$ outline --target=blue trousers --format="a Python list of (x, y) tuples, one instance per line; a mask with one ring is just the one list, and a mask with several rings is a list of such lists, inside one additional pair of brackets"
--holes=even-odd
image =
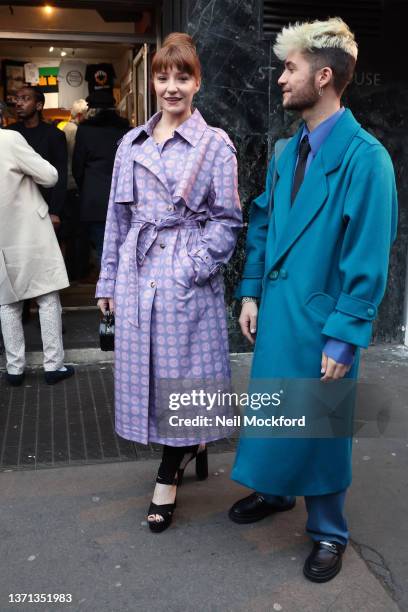
[[(323, 540), (334, 541), (346, 546), (348, 541), (349, 534), (346, 520), (343, 513), (346, 494), (347, 489), (333, 494), (314, 496), (305, 496), (305, 502), (308, 514), (308, 518), (306, 526), (306, 533), (315, 541)], [(284, 497), (261, 493), (268, 503), (288, 503), (294, 498), (288, 497)]]

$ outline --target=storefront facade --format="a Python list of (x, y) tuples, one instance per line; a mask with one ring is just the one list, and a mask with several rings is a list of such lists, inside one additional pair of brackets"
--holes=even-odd
[[(296, 117), (282, 110), (280, 89), (277, 84), (280, 66), (272, 51), (276, 33), (286, 23), (340, 15), (355, 31), (360, 49), (355, 79), (344, 100), (345, 105), (350, 107), (359, 122), (382, 142), (389, 151), (395, 165), (400, 205), (398, 237), (392, 252), (387, 292), (380, 308), (374, 334), (375, 341), (408, 343), (407, 323), (408, 317), (408, 300), (406, 295), (408, 233), (408, 178), (404, 171), (408, 161), (408, 82), (405, 69), (404, 28), (406, 21), (405, 4), (399, 0), (363, 0), (352, 2), (341, 0), (328, 3), (311, 0), (285, 1), (263, 0), (246, 0), (239, 2), (232, 0), (190, 0), (184, 6), (185, 28), (197, 41), (203, 68), (203, 87), (197, 102), (208, 121), (225, 129), (234, 141), (239, 153), (240, 191), (246, 214), (252, 198), (262, 191), (267, 162), (276, 139), (289, 136), (297, 125)], [(227, 273), (227, 285), (230, 292), (237, 279), (243, 262), (243, 237), (234, 264)]]
[[(375, 340), (404, 342), (408, 307), (406, 292), (408, 229), (408, 182), (404, 175), (404, 168), (408, 160), (407, 118), (408, 100), (408, 84), (403, 71), (403, 35), (399, 24), (403, 23), (403, 3), (396, 0), (366, 0), (359, 2), (331, 2), (329, 12), (325, 3), (313, 1), (277, 2), (266, 0), (221, 0), (105, 1), (77, 0), (52, 3), (51, 13), (47, 13), (42, 2), (15, 2), (11, 5), (0, 1), (0, 58), (17, 62), (46, 63), (51, 66), (60, 65), (62, 51), (67, 54), (64, 58), (77, 58), (86, 63), (111, 63), (115, 70), (115, 96), (120, 112), (128, 117), (133, 126), (141, 123), (156, 110), (149, 79), (149, 61), (153, 51), (167, 33), (177, 30), (190, 32), (197, 44), (203, 69), (203, 84), (196, 103), (209, 123), (224, 128), (237, 146), (240, 172), (240, 192), (246, 215), (252, 198), (262, 191), (266, 166), (276, 139), (290, 135), (297, 126), (297, 118), (282, 110), (280, 90), (277, 84), (280, 66), (272, 51), (275, 33), (287, 22), (341, 15), (355, 31), (360, 47), (360, 55), (356, 76), (345, 100), (363, 126), (377, 136), (389, 150), (396, 168), (400, 202), (400, 218), (398, 238), (392, 253), (388, 287), (375, 329)], [(232, 291), (243, 265), (244, 239), (242, 234), (234, 260), (225, 272), (232, 336), (238, 334), (232, 307)], [(57, 108), (50, 108), (48, 118), (55, 119)]]

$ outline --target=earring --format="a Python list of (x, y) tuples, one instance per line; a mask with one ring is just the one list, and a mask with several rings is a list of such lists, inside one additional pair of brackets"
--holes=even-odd
[(323, 94), (323, 88), (320, 86), (319, 88), (318, 95), (321, 97)]

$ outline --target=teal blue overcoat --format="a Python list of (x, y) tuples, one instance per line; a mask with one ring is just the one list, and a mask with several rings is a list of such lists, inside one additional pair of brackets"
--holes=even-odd
[[(268, 168), (265, 192), (253, 201), (247, 237), (246, 260), (242, 279), (236, 295), (260, 297), (258, 328), (252, 366), (252, 379), (317, 379), (321, 377), (321, 354), (328, 336), (364, 348), (369, 344), (374, 320), (386, 287), (390, 248), (395, 237), (397, 225), (397, 198), (393, 165), (385, 148), (356, 121), (350, 110), (346, 109), (321, 147), (310, 167), (294, 202), (291, 207), (291, 192), (298, 147), (303, 125), (289, 142), (278, 161), (272, 213), (268, 216), (268, 204), (275, 162), (273, 157)], [(260, 492), (282, 495), (324, 495), (345, 489), (351, 482), (351, 438), (241, 438), (232, 475), (233, 479)], [(359, 351), (357, 347), (355, 362), (347, 376), (354, 379), (358, 377)]]

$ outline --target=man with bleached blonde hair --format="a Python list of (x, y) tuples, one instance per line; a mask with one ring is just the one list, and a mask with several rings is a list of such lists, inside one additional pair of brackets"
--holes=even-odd
[[(283, 91), (283, 109), (299, 111), (304, 121), (298, 131), (286, 144), (278, 143), (268, 169), (265, 191), (252, 202), (247, 239), (245, 268), (236, 296), (242, 298), (240, 323), (243, 334), (255, 345), (251, 381), (252, 389), (262, 381), (280, 380), (278, 389), (287, 389), (298, 411), (315, 424), (313, 409), (327, 408), (327, 413), (320, 415), (329, 421), (337, 405), (333, 394), (339, 384), (327, 388), (322, 382), (357, 379), (360, 349), (368, 346), (375, 317), (386, 287), (390, 248), (395, 237), (397, 224), (397, 199), (393, 166), (386, 150), (373, 136), (365, 131), (341, 102), (341, 96), (353, 77), (357, 54), (357, 45), (353, 34), (339, 17), (325, 21), (297, 24), (284, 28), (277, 37), (274, 51), (285, 66), (278, 83)], [(351, 481), (351, 427), (342, 435), (321, 432), (315, 436), (307, 429), (281, 434), (242, 435), (232, 475), (233, 479), (256, 490), (251, 495), (235, 503), (229, 511), (230, 519), (238, 523), (251, 523), (276, 512), (294, 508), (297, 496), (304, 496), (308, 515), (306, 531), (315, 544), (304, 566), (304, 575), (314, 582), (327, 582), (339, 572), (348, 538), (347, 524), (343, 512), (346, 491)], [(328, 405), (321, 401), (323, 389), (330, 392)], [(286, 400), (285, 410), (293, 408)]]

